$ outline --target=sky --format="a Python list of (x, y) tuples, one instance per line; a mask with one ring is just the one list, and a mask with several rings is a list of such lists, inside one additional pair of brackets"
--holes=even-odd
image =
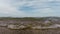
[(60, 17), (60, 0), (0, 0), (0, 17), (43, 17), (52, 16), (56, 16)]

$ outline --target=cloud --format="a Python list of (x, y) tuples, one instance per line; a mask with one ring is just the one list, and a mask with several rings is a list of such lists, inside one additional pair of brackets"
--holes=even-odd
[(53, 0), (0, 0), (0, 16), (5, 16), (18, 17), (34, 17), (47, 16), (59, 16), (60, 12), (59, 14), (60, 8), (60, 1), (58, 0), (59, 1), (55, 0), (57, 1)]
[(3, 17), (9, 16), (14, 17), (18, 17), (26, 15), (23, 13), (25, 12), (19, 11), (18, 11), (16, 7), (14, 7), (11, 3), (13, 2), (10, 0), (0, 0), (0, 16)]

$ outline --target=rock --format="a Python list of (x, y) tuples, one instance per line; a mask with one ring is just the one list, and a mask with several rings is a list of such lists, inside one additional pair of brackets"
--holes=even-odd
[(22, 26), (18, 25), (8, 25), (8, 28), (11, 29), (22, 29), (27, 28), (25, 26), (21, 25)]
[(20, 29), (19, 26), (20, 25), (8, 25), (8, 28), (11, 29)]
[(6, 24), (0, 24), (1, 27), (6, 27), (8, 25)]

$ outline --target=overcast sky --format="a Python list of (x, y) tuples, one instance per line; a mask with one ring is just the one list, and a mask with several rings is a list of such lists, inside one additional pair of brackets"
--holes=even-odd
[(0, 0), (0, 17), (40, 17), (53, 16), (60, 16), (60, 1), (58, 0)]

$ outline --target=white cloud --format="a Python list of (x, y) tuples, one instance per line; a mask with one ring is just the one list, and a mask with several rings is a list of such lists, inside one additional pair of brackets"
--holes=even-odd
[(26, 15), (23, 13), (25, 12), (19, 11), (18, 11), (16, 7), (15, 7), (11, 4), (11, 0), (0, 0), (0, 16), (13, 16), (18, 17)]
[[(55, 1), (53, 0), (0, 0), (0, 16), (7, 16), (20, 17), (32, 17), (36, 16), (34, 17), (46, 16), (52, 16), (56, 14), (54, 14), (55, 10), (54, 8), (53, 10), (54, 7), (47, 4), (50, 2)], [(19, 10), (21, 11), (18, 10), (19, 7), (23, 7), (24, 6), (31, 6), (31, 7), (36, 9), (32, 11), (34, 13), (27, 13), (23, 11)], [(57, 11), (57, 8), (55, 6), (56, 9)], [(60, 10), (59, 9), (59, 11), (60, 11)], [(48, 14), (49, 15), (47, 15), (47, 14)]]

